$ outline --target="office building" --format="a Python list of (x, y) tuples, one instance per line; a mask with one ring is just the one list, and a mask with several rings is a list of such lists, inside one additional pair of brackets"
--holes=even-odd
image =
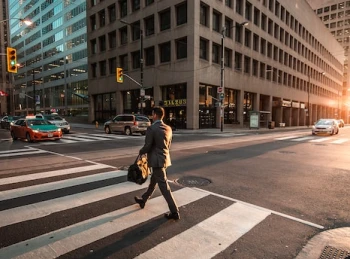
[(330, 31), (331, 33), (336, 39), (343, 47), (345, 51), (344, 72), (344, 77), (343, 86), (340, 92), (339, 97), (339, 105), (341, 113), (337, 114), (337, 117), (344, 119), (348, 123), (350, 123), (350, 82), (349, 63), (348, 59), (349, 57), (350, 35), (350, 1), (332, 0), (308, 0), (309, 4), (316, 13), (321, 20)]
[[(118, 113), (142, 113), (149, 115), (151, 106), (161, 104), (166, 110), (166, 121), (176, 120), (177, 127), (191, 129), (220, 127), (222, 116), (226, 127), (236, 126), (247, 127), (254, 123), (253, 127), (266, 127), (269, 121), (274, 121), (275, 125), (296, 126), (308, 125), (321, 117), (333, 117), (337, 110), (338, 91), (342, 88), (343, 74), (344, 50), (323, 24), (306, 1), (248, 0), (203, 1), (165, 0), (121, 0), (117, 1), (105, 0), (89, 0), (87, 11), (90, 112), (89, 119), (104, 121)], [(116, 67), (122, 67), (124, 74), (123, 83), (116, 83)], [(222, 97), (224, 106), (223, 113), (219, 105)], [(258, 120), (252, 121), (252, 111)]]
[[(36, 112), (57, 112), (63, 115), (87, 114), (89, 105), (87, 97), (88, 89), (87, 61), (86, 8), (86, 1), (70, 0), (37, 0), (25, 1), (9, 0), (10, 34), (9, 45), (17, 50), (18, 71), (14, 76), (14, 108), (16, 114), (26, 114)], [(33, 22), (33, 26), (25, 26), (19, 19), (29, 19)]]

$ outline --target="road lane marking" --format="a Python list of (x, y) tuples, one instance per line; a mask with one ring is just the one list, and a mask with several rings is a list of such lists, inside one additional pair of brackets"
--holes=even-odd
[(15, 189), (0, 192), (0, 201), (5, 200), (12, 199), (20, 197), (27, 196), (34, 194), (46, 192), (65, 188), (74, 186), (83, 185), (83, 184), (95, 182), (109, 179), (123, 176), (127, 175), (127, 171), (119, 170), (118, 171), (114, 171), (78, 177), (76, 178), (47, 183)]
[(167, 259), (188, 258), (211, 258), (213, 257), (228, 247), (246, 233), (266, 218), (270, 213), (263, 210), (247, 206), (241, 203), (235, 203), (189, 229), (156, 246), (135, 258), (136, 259), (145, 259), (162, 258), (164, 255), (164, 251), (166, 251)]
[(284, 137), (276, 138), (276, 140), (286, 140), (296, 138), (298, 138), (298, 136), (286, 136), (288, 137)]
[(315, 138), (316, 137), (310, 136), (306, 137), (304, 137), (295, 139), (291, 139), (291, 141), (298, 141), (296, 142), (307, 140), (311, 140)]
[[(116, 184), (92, 190), (79, 193), (58, 198), (45, 201), (23, 206), (1, 211), (1, 215), (2, 219), (0, 222), (0, 227), (2, 227), (13, 224), (25, 221), (39, 218), (47, 216), (53, 213), (65, 210), (74, 208), (102, 200), (120, 195), (139, 190), (145, 188), (145, 186), (140, 185), (130, 182), (124, 182), (122, 183)], [(146, 181), (146, 185), (150, 180)]]
[(330, 142), (333, 144), (341, 144), (346, 142), (350, 139), (339, 139), (334, 141)]
[[(21, 258), (25, 259), (30, 258), (55, 258), (81, 247), (126, 229), (145, 222), (153, 218), (161, 215), (169, 210), (168, 206), (164, 201), (164, 197), (160, 196), (148, 201), (149, 206), (145, 209), (140, 209), (137, 204), (132, 205), (106, 214), (80, 222), (76, 224), (27, 240), (0, 249), (0, 258)], [(173, 193), (179, 207), (196, 201), (209, 195), (191, 188), (183, 188)], [(130, 184), (137, 186), (134, 182)]]
[(16, 156), (31, 155), (36, 154), (47, 153), (47, 151), (33, 148), (30, 148), (26, 149), (19, 149), (3, 151), (0, 151), (0, 157), (11, 157)]
[(323, 229), (324, 229), (324, 227), (320, 225), (301, 219), (285, 214), (275, 211), (262, 207), (252, 204), (244, 202), (240, 200), (229, 197), (215, 193), (198, 188), (194, 187), (194, 189), (213, 195), (217, 197), (221, 197), (221, 198), (236, 202), (244, 204), (252, 207), (261, 209), (269, 212), (273, 214), (278, 215), (282, 217), (290, 219), (294, 221), (302, 223), (316, 228)]
[(328, 140), (328, 138), (322, 137), (324, 138), (313, 139), (315, 140), (310, 140), (310, 142), (318, 142), (316, 143), (320, 142), (323, 142)]
[(113, 168), (112, 166), (100, 164), (95, 164), (93, 165), (83, 166), (81, 167), (69, 168), (57, 170), (38, 173), (31, 174), (27, 175), (17, 176), (6, 178), (2, 178), (0, 184), (0, 185), (11, 184), (21, 182), (46, 178), (57, 176), (72, 174), (74, 174), (87, 171), (95, 170), (109, 168)]

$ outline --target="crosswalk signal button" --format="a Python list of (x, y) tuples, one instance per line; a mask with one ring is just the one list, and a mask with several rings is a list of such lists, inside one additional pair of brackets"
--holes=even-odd
[(116, 75), (117, 73), (117, 82), (119, 83), (123, 83), (123, 69), (121, 68), (117, 68)]
[(9, 47), (7, 47), (7, 71), (11, 73), (17, 73), (17, 56), (16, 49)]

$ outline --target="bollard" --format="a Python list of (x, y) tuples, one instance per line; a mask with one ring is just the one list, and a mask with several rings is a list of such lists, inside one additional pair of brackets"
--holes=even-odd
[(99, 124), (97, 120), (95, 123), (96, 128), (100, 127), (99, 126)]

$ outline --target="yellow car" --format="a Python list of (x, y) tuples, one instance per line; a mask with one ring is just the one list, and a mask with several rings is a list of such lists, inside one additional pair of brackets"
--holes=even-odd
[(10, 128), (11, 135), (13, 140), (17, 140), (18, 138), (23, 139), (27, 139), (28, 143), (29, 142), (44, 140), (58, 140), (62, 138), (62, 130), (55, 125), (46, 120), (42, 119), (34, 118), (27, 118), (23, 119), (18, 119)]

